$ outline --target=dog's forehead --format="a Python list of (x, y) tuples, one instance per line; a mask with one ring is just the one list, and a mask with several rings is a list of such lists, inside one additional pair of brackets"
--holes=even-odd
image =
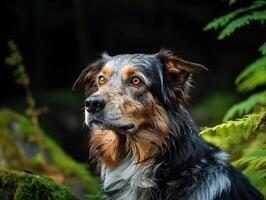
[(160, 64), (158, 59), (153, 55), (147, 54), (123, 54), (112, 57), (106, 63), (102, 69), (102, 73), (103, 73), (108, 76), (117, 75), (121, 76), (121, 75), (129, 73), (133, 73), (139, 71), (143, 73), (148, 70), (149, 72), (154, 71), (160, 71), (158, 65)]

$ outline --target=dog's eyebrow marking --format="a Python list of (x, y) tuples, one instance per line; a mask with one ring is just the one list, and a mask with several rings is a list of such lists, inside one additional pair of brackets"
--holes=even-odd
[(128, 75), (134, 74), (139, 71), (136, 69), (136, 67), (129, 65), (130, 66), (125, 66), (122, 70), (122, 71), (121, 75), (123, 80), (125, 80), (130, 76)]
[(113, 72), (114, 74), (114, 70), (112, 66), (110, 65), (105, 65), (101, 71), (100, 75), (101, 74), (105, 76), (105, 77), (109, 77), (112, 76)]
[(137, 75), (146, 81), (146, 79), (142, 72), (139, 71), (136, 67), (129, 65), (127, 66), (126, 66), (123, 68), (122, 69), (121, 76), (122, 80), (126, 80), (128, 79), (130, 75)]

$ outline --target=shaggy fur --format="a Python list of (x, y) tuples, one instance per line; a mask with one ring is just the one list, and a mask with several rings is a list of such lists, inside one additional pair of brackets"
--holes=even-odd
[(262, 195), (256, 190), (242, 174), (228, 163), (228, 156), (224, 151), (209, 143), (199, 136), (197, 128), (188, 112), (184, 109), (184, 105), (188, 98), (188, 93), (190, 86), (191, 74), (206, 68), (201, 65), (183, 60), (177, 57), (171, 52), (163, 50), (158, 53), (150, 55), (142, 54), (125, 54), (112, 57), (104, 53), (101, 59), (90, 65), (83, 71), (73, 86), (74, 90), (84, 89), (89, 96), (85, 101), (85, 122), (92, 130), (90, 139), (92, 159), (96, 162), (101, 174), (102, 186), (106, 199), (123, 200), (157, 200), (212, 200), (221, 199), (226, 200), (263, 199)]

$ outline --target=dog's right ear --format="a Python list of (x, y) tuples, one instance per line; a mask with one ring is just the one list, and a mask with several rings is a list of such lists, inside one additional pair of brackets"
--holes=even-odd
[(96, 76), (99, 72), (101, 67), (101, 63), (100, 61), (96, 61), (85, 68), (74, 83), (71, 90), (76, 91), (84, 90), (89, 93), (93, 92), (93, 90), (95, 90), (97, 86), (96, 83)]
[(109, 54), (105, 52), (105, 53), (102, 54), (100, 59), (94, 62), (85, 68), (74, 83), (72, 87), (72, 90), (75, 91), (85, 90), (85, 92), (90, 94), (91, 93), (97, 89), (96, 77), (99, 72), (106, 62), (112, 58)]

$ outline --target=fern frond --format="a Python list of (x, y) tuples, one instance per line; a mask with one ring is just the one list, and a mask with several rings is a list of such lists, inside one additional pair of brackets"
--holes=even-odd
[[(234, 117), (244, 115), (253, 111), (253, 114), (249, 114), (239, 119), (232, 121), (227, 121), (221, 124), (211, 128), (206, 128), (202, 130), (200, 134), (207, 140), (225, 149), (230, 153), (232, 164), (239, 168), (249, 179), (256, 188), (266, 196), (266, 89), (262, 92), (254, 94), (247, 99), (231, 107), (225, 115), (224, 120), (232, 119)], [(223, 28), (218, 37), (218, 39), (223, 39), (233, 33), (238, 29), (257, 21), (263, 23), (266, 19), (266, 0), (254, 0), (251, 6), (244, 8), (240, 8), (207, 24), (204, 30)], [(245, 68), (243, 72), (237, 77), (235, 83), (239, 92), (246, 92), (252, 90), (257, 87), (262, 85), (266, 85), (266, 43), (265, 41), (259, 49), (259, 50), (263, 56), (255, 61)], [(235, 3), (239, 0), (229, 0), (229, 6)]]
[(261, 132), (256, 139), (252, 141), (249, 145), (242, 149), (242, 154), (240, 158), (232, 162), (233, 165), (238, 168), (241, 169), (244, 174), (249, 178), (253, 185), (257, 187), (265, 196), (266, 192), (266, 161), (266, 143), (265, 145), (266, 134), (265, 123), (264, 126), (264, 131), (262, 128)]
[(258, 189), (266, 196), (266, 180), (265, 182), (266, 174), (266, 143), (265, 145), (266, 137), (266, 111), (260, 113), (254, 114), (250, 114), (240, 119), (233, 121), (228, 121), (220, 125), (210, 128), (204, 129), (200, 134), (207, 140), (225, 149), (230, 153), (231, 157), (231, 161), (234, 166), (238, 168), (247, 176), (254, 186)]
[(261, 125), (265, 125), (266, 116), (266, 112), (262, 112), (260, 113), (254, 114), (250, 114), (244, 117), (234, 121), (228, 121), (226, 122), (211, 128), (207, 128), (203, 130), (202, 130), (200, 134), (207, 140), (213, 143), (226, 149), (227, 149), (233, 144), (238, 144), (243, 138), (246, 139), (252, 134), (255, 133), (257, 134), (260, 133), (260, 127)]
[(260, 51), (262, 55), (266, 55), (266, 42), (264, 42), (263, 45), (262, 44), (259, 48), (259, 52)]
[(231, 5), (235, 4), (237, 0), (229, 0), (229, 5)]
[(264, 85), (266, 84), (266, 70), (264, 71), (257, 71), (253, 73), (253, 75), (248, 78), (240, 84), (237, 87), (238, 91), (250, 91), (257, 87), (257, 86)]
[(224, 38), (229, 36), (237, 30), (235, 29), (238, 29), (244, 26), (248, 25), (253, 22), (258, 21), (262, 22), (263, 23), (266, 19), (266, 10), (262, 10), (264, 11), (256, 11), (250, 14), (245, 15), (237, 18), (238, 19), (235, 19), (226, 25), (224, 29), (222, 30), (218, 36), (218, 39), (224, 39)]
[[(246, 167), (247, 165), (252, 166), (253, 169), (266, 169), (266, 145), (265, 141), (266, 137), (266, 126), (264, 123), (262, 128), (261, 131), (262, 134), (258, 135), (258, 136), (247, 148), (243, 149), (243, 154), (241, 158), (233, 162), (234, 165), (240, 168)], [(247, 168), (246, 171), (247, 172), (248, 172)]]
[(247, 114), (253, 110), (256, 105), (265, 106), (266, 106), (266, 89), (265, 91), (251, 95), (249, 98), (239, 103), (234, 105), (230, 108), (229, 109), (225, 115), (223, 121), (228, 121), (226, 120), (232, 119), (236, 116), (241, 116)]
[(241, 14), (252, 10), (261, 8), (266, 5), (266, 2), (262, 1), (264, 2), (256, 2), (249, 6), (244, 8), (240, 8), (233, 11), (225, 15), (215, 19), (207, 24), (203, 29), (204, 31), (211, 30), (217, 30), (219, 28), (223, 27), (233, 19), (237, 16)]
[(249, 165), (251, 166), (252, 170), (256, 170), (260, 169), (264, 167), (266, 167), (266, 150), (262, 151), (264, 152), (264, 155), (260, 156), (255, 156), (243, 157), (238, 160), (232, 163), (235, 165), (243, 166), (248, 164)]
[(238, 91), (243, 92), (247, 92), (255, 88), (260, 85), (266, 84), (266, 56), (264, 56), (256, 60), (244, 69), (236, 79), (235, 83), (237, 86)]
[(264, 170), (250, 170), (250, 172), (245, 172), (245, 170), (242, 170), (242, 172), (243, 172), (245, 176), (247, 176), (249, 180), (250, 180), (252, 185), (261, 192), (264, 196), (265, 198), (266, 196), (266, 182), (264, 178), (263, 178), (266, 174)]

